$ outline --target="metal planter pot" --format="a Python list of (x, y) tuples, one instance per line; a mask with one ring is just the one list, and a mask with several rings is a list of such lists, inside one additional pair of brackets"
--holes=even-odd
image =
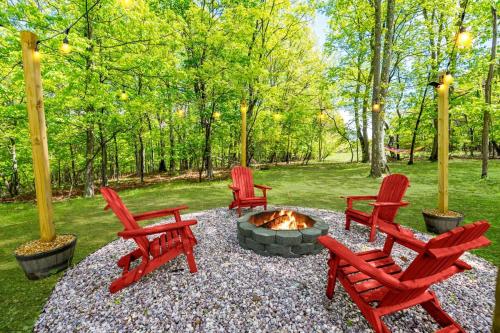
[(464, 215), (459, 216), (455, 217), (439, 216), (435, 215), (422, 211), (422, 213), (426, 226), (427, 231), (438, 234), (442, 234), (455, 228), (460, 225), (464, 218)]
[(75, 234), (75, 239), (71, 242), (61, 247), (45, 252), (29, 255), (19, 255), (15, 254), (17, 261), (23, 270), (27, 278), (31, 280), (36, 280), (44, 278), (66, 269), (71, 263), (76, 245), (77, 239)]

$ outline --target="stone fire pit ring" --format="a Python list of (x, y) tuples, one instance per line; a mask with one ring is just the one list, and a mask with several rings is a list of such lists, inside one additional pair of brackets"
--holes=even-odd
[(253, 217), (261, 214), (278, 212), (281, 211), (278, 209), (274, 210), (260, 211), (249, 213), (237, 219), (237, 236), (239, 244), (244, 249), (251, 250), (260, 255), (265, 256), (279, 256), (287, 258), (294, 258), (310, 254), (318, 254), (324, 247), (317, 242), (317, 237), (328, 234), (328, 225), (322, 220), (315, 216), (308, 215), (306, 216), (314, 222), (312, 226), (297, 230), (274, 230), (263, 227), (259, 227), (250, 222)]

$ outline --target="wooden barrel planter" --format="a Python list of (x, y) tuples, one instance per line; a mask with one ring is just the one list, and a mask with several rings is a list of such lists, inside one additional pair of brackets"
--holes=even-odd
[(460, 225), (464, 218), (464, 216), (461, 212), (459, 216), (443, 216), (437, 215), (424, 211), (422, 213), (426, 226), (427, 231), (432, 233), (441, 234), (451, 230), (455, 228)]
[(76, 245), (77, 239), (75, 235), (74, 240), (67, 244), (52, 250), (31, 255), (21, 255), (15, 254), (17, 261), (23, 270), (27, 278), (31, 280), (36, 280), (44, 278), (68, 268), (71, 263)]

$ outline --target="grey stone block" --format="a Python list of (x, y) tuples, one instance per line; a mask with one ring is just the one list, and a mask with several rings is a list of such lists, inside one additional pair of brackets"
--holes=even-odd
[(328, 232), (329, 226), (325, 223), (321, 221), (317, 221), (314, 225), (314, 229), (315, 228), (320, 230), (322, 235), (324, 235), (328, 234)]
[(301, 243), (302, 241), (302, 233), (298, 231), (292, 230), (280, 230), (276, 232), (276, 241), (278, 244), (285, 245), (297, 245)]
[(252, 234), (253, 239), (260, 243), (267, 244), (271, 244), (275, 242), (276, 231), (270, 229), (264, 228), (257, 228), (253, 230), (253, 236)]
[(238, 242), (240, 246), (241, 247), (248, 250), (249, 249), (247, 245), (246, 244), (246, 239), (245, 237), (238, 234), (237, 238), (238, 240)]
[(303, 242), (308, 243), (312, 243), (316, 241), (316, 238), (322, 234), (320, 229), (314, 228), (304, 228), (306, 229), (301, 229), (300, 232), (302, 233), (303, 241)]
[(255, 251), (264, 251), (265, 249), (265, 245), (257, 242), (253, 239), (249, 237), (248, 236), (245, 240), (246, 245), (251, 249)]
[(291, 251), (296, 254), (300, 255), (307, 254), (313, 251), (314, 247), (314, 243), (303, 243), (298, 245), (292, 246)]
[(274, 255), (281, 255), (285, 254), (290, 253), (291, 249), (290, 246), (283, 245), (277, 244), (269, 244), (267, 245), (266, 246), (266, 251)]
[(251, 224), (247, 222), (243, 222), (239, 224), (238, 228), (243, 236), (247, 237), (251, 237), (252, 235), (253, 230), (256, 229), (255, 225)]

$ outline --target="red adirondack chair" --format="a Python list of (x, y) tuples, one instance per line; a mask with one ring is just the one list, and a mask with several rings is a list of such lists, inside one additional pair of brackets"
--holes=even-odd
[[(252, 208), (259, 206), (264, 206), (264, 209), (267, 209), (267, 191), (273, 189), (270, 187), (262, 185), (257, 185), (253, 183), (253, 178), (251, 169), (239, 166), (235, 166), (231, 171), (231, 176), (234, 183), (228, 186), (233, 192), (233, 200), (229, 206), (229, 210), (237, 207), (238, 215), (241, 216), (241, 208), (248, 207)], [(263, 191), (263, 197), (255, 196), (254, 187)]]
[[(347, 196), (347, 207), (345, 212), (346, 216), (346, 223), (345, 227), (348, 231), (352, 220), (370, 227), (370, 232), (369, 241), (374, 242), (376, 235), (376, 229), (379, 224), (384, 223), (394, 224), (394, 220), (399, 208), (409, 203), (401, 201), (409, 185), (409, 180), (405, 175), (399, 174), (392, 174), (383, 179), (378, 195), (374, 196)], [(374, 207), (371, 213), (367, 213), (353, 208), (353, 202), (360, 200), (374, 200), (374, 202), (369, 204)]]
[[(133, 239), (139, 247), (119, 259), (117, 263), (119, 267), (123, 268), (122, 276), (112, 282), (109, 289), (112, 294), (137, 281), (165, 263), (184, 253), (191, 273), (195, 273), (197, 269), (193, 253), (193, 247), (197, 242), (189, 226), (196, 224), (197, 220), (188, 220), (182, 221), (180, 215), (180, 210), (189, 208), (186, 206), (182, 206), (149, 212), (136, 215), (132, 215), (116, 192), (110, 188), (104, 187), (99, 189), (107, 203), (105, 210), (111, 208), (123, 225), (125, 230), (117, 234), (124, 239)], [(165, 216), (172, 215), (175, 217), (175, 223), (168, 223), (156, 226), (146, 227), (143, 228), (136, 222)], [(138, 259), (142, 260), (135, 268), (131, 269), (131, 263)], [(149, 240), (147, 236), (159, 234), (156, 238)]]
[[(376, 332), (391, 332), (382, 320), (383, 316), (415, 306), (420, 305), (444, 328), (438, 332), (465, 332), (462, 327), (451, 318), (441, 307), (434, 293), (429, 290), (429, 286), (444, 280), (455, 274), (472, 268), (466, 263), (458, 259), (465, 251), (489, 245), (490, 241), (483, 235), (490, 226), (486, 221), (480, 221), (472, 224), (456, 228), (425, 243), (402, 233), (387, 225), (381, 226), (380, 230), (388, 235), (383, 249), (358, 253), (354, 253), (340, 243), (329, 236), (318, 236), (318, 241), (330, 250), (328, 278), (326, 294), (329, 299), (333, 297), (336, 280), (338, 279)], [(394, 261), (391, 255), (391, 251), (395, 241), (419, 253), (404, 272)]]

